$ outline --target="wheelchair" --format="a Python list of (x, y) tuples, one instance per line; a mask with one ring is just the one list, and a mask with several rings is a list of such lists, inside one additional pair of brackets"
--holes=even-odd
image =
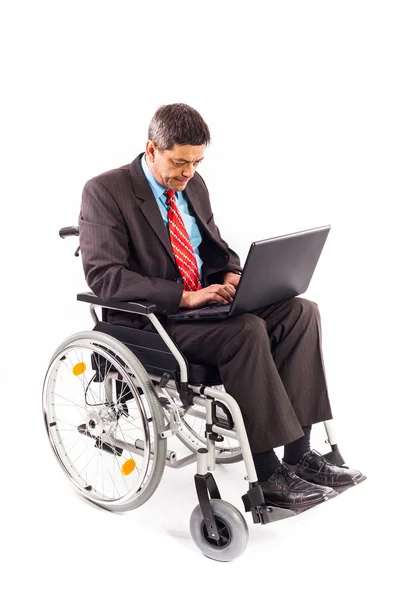
[[(197, 472), (194, 477), (198, 503), (190, 516), (190, 533), (197, 547), (209, 558), (220, 561), (230, 561), (241, 555), (248, 543), (248, 528), (245, 518), (236, 507), (222, 499), (212, 473), (216, 464), (236, 463), (243, 460), (248, 486), (242, 497), (244, 512), (250, 512), (254, 523), (265, 524), (296, 515), (295, 511), (266, 505), (261, 487), (258, 481), (240, 408), (234, 398), (225, 391), (217, 368), (201, 364), (188, 363), (155, 314), (156, 306), (148, 301), (123, 302), (103, 301), (91, 292), (77, 294), (78, 301), (89, 303), (94, 325), (92, 330), (76, 333), (62, 342), (52, 356), (43, 384), (43, 411), (46, 430), (53, 450), (63, 470), (81, 495), (93, 503), (110, 511), (128, 511), (139, 507), (152, 497), (159, 484), (166, 466), (177, 469), (197, 461)], [(105, 309), (114, 309), (146, 316), (153, 325), (155, 333), (107, 323)], [(324, 455), (338, 466), (345, 466), (335, 439), (332, 420), (324, 424), (332, 451)], [(189, 455), (179, 459), (176, 451), (168, 449), (168, 439), (175, 435), (190, 451)], [(65, 227), (59, 231), (61, 237), (80, 235), (77, 227)]]

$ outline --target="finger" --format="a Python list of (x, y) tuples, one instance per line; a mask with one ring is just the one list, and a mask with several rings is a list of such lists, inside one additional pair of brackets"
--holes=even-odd
[(215, 296), (218, 302), (229, 303), (231, 302), (233, 298), (232, 297), (230, 293), (226, 290), (222, 288), (216, 292), (215, 291)]
[[(222, 291), (223, 289), (225, 293), (228, 293), (231, 298), (235, 295), (236, 291), (234, 287), (230, 284), (224, 284), (222, 287)], [(220, 290), (219, 291), (220, 293)]]
[(226, 288), (228, 292), (232, 294), (235, 294), (235, 290), (236, 291), (234, 286), (233, 285), (228, 283), (229, 284), (224, 284), (225, 290)]

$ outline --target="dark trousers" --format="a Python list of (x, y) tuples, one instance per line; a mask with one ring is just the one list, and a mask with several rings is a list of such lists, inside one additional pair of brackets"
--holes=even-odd
[(302, 427), (332, 418), (326, 383), (321, 346), (321, 326), (318, 308), (314, 302), (301, 298), (294, 298), (255, 311), (221, 321), (185, 322), (181, 323), (168, 320), (164, 326), (189, 362), (212, 365), (218, 367), (225, 390), (236, 399), (241, 409), (251, 449), (255, 453), (260, 452), (292, 442), (303, 435)]

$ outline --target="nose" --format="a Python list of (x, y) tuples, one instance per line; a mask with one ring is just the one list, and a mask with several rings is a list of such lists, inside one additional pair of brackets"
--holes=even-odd
[(189, 178), (187, 179), (192, 178), (195, 172), (196, 168), (194, 165), (185, 165), (185, 166), (182, 172), (182, 177)]

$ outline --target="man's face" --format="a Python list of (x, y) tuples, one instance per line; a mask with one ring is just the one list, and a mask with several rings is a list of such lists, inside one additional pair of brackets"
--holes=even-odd
[(160, 151), (150, 139), (146, 145), (146, 157), (148, 166), (158, 182), (167, 188), (177, 191), (183, 191), (189, 181), (193, 176), (198, 166), (204, 158), (205, 145), (198, 146), (184, 145), (174, 145), (173, 149)]

